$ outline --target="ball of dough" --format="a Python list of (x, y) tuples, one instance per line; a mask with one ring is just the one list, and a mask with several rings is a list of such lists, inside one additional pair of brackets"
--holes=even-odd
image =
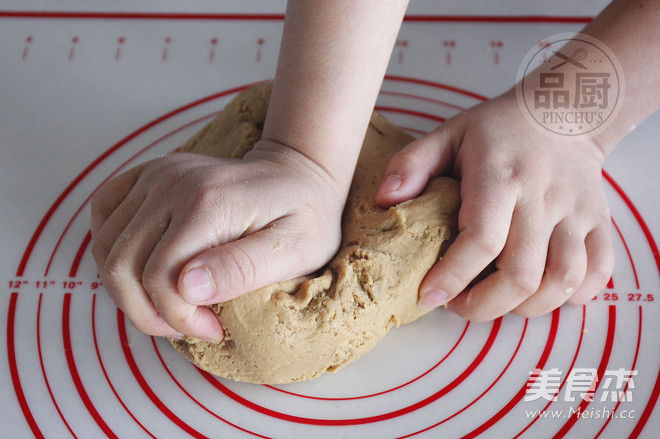
[[(195, 338), (169, 341), (179, 352), (200, 368), (216, 375), (243, 382), (277, 384), (312, 379), (326, 372), (335, 371), (358, 358), (370, 349), (393, 327), (413, 321), (425, 313), (417, 304), (419, 286), (427, 272), (456, 233), (459, 202), (459, 182), (448, 178), (434, 178), (421, 196), (388, 209), (379, 208), (373, 200), (390, 158), (413, 139), (378, 113), (374, 113), (366, 134), (342, 220), (342, 244), (336, 256), (322, 269), (315, 274), (271, 285), (227, 302), (208, 307), (217, 315), (226, 335), (220, 344), (211, 344)], [(221, 157), (240, 158), (260, 138), (270, 94), (270, 84), (264, 83), (245, 90), (229, 103), (223, 112), (185, 145), (181, 151)]]

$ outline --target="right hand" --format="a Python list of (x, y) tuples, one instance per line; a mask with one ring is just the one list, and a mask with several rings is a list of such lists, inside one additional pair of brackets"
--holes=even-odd
[(106, 183), (92, 199), (92, 249), (102, 281), (109, 295), (138, 329), (147, 334), (172, 337), (194, 336), (216, 343), (222, 340), (223, 332), (215, 315), (203, 305), (224, 302), (258, 288), (314, 271), (330, 259), (339, 246), (341, 217), (346, 194), (329, 174), (301, 153), (275, 142), (261, 141), (243, 159), (220, 159), (192, 154), (173, 154), (153, 160), (134, 168)]
[[(431, 177), (451, 171), (461, 182), (461, 206), (458, 219), (459, 234), (443, 256), (429, 271), (420, 287), (420, 300), (430, 309), (445, 303), (458, 314), (472, 321), (489, 321), (511, 311), (525, 317), (535, 317), (552, 311), (564, 303), (583, 304), (591, 300), (606, 284), (612, 273), (614, 261), (610, 232), (611, 219), (602, 181), (601, 168), (607, 148), (594, 140), (564, 141), (541, 135), (526, 121), (514, 95), (512, 91), (456, 115), (431, 133), (409, 144), (392, 159), (376, 200), (385, 207), (417, 196)], [(493, 261), (496, 270), (483, 279), (475, 280)]]

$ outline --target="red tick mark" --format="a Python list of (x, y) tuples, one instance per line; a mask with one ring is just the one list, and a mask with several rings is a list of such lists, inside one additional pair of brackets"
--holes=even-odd
[[(538, 46), (543, 49), (549, 48), (551, 44), (549, 41), (543, 40), (538, 43)], [(544, 49), (542, 56), (543, 60), (545, 61), (547, 58), (548, 57), (546, 52)]]
[(210, 41), (211, 46), (209, 54), (209, 62), (213, 62), (214, 61), (215, 53), (215, 47), (218, 43), (218, 39), (216, 38), (212, 38)]
[(495, 50), (494, 51), (494, 63), (495, 65), (499, 65), (499, 49), (503, 47), (503, 42), (500, 40), (491, 40), (490, 43), (490, 47)]
[(395, 45), (400, 48), (399, 52), (398, 53), (398, 60), (399, 64), (403, 64), (403, 48), (407, 47), (408, 45), (408, 40), (396, 40), (396, 41)]
[(261, 48), (264, 45), (265, 41), (263, 38), (259, 38), (257, 41), (258, 49), (257, 47), (256, 61), (259, 62), (261, 61), (262, 56), (262, 52)]
[(33, 40), (33, 38), (31, 35), (26, 38), (26, 45), (22, 54), (21, 60), (26, 60), (29, 53), (29, 49), (30, 45)]
[(115, 56), (115, 61), (117, 61), (120, 59), (121, 55), (121, 48), (125, 41), (125, 38), (122, 36), (117, 39), (118, 45)]
[(168, 56), (168, 45), (171, 41), (171, 37), (166, 37), (164, 41), (165, 46), (163, 50), (162, 57), (162, 61), (166, 61)]
[(69, 52), (68, 58), (71, 62), (72, 61), (75, 55), (75, 45), (78, 43), (79, 39), (77, 36), (75, 36), (71, 39), (72, 45)]
[(446, 48), (446, 52), (445, 61), (447, 65), (451, 65), (451, 49), (453, 49), (456, 45), (456, 44), (455, 40), (444, 40), (442, 45)]

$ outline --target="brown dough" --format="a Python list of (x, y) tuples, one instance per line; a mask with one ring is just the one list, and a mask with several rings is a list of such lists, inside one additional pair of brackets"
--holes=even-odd
[[(169, 340), (178, 351), (200, 368), (218, 376), (246, 382), (276, 384), (311, 379), (329, 371), (335, 371), (358, 358), (372, 348), (392, 327), (411, 322), (425, 313), (417, 304), (419, 284), (455, 233), (459, 203), (459, 183), (446, 177), (433, 179), (422, 196), (386, 210), (375, 205), (374, 197), (390, 158), (413, 139), (378, 113), (374, 113), (366, 135), (344, 213), (342, 225), (342, 244), (336, 256), (321, 270), (315, 274), (271, 285), (225, 303), (211, 306), (225, 330), (226, 336), (222, 343), (215, 345), (190, 337), (183, 341)], [(244, 91), (228, 104), (223, 112), (184, 146), (182, 151), (221, 157), (241, 157), (260, 137), (270, 94), (270, 84), (260, 84)]]

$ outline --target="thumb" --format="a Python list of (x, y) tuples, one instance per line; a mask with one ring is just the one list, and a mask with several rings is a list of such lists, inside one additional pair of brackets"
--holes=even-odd
[(454, 156), (452, 149), (452, 123), (447, 123), (421, 138), (413, 141), (392, 157), (375, 198), (376, 202), (383, 207), (391, 206), (413, 198), (420, 194), (430, 178), (448, 171), (452, 168)]
[(283, 247), (277, 243), (283, 240), (270, 228), (257, 232), (240, 239), (208, 250), (200, 254), (187, 263), (179, 275), (178, 288), (183, 299), (190, 304), (205, 305), (224, 302), (272, 283), (293, 277), (293, 270), (281, 264), (290, 262), (289, 267), (293, 268), (297, 262), (293, 257), (273, 254), (277, 248)]

